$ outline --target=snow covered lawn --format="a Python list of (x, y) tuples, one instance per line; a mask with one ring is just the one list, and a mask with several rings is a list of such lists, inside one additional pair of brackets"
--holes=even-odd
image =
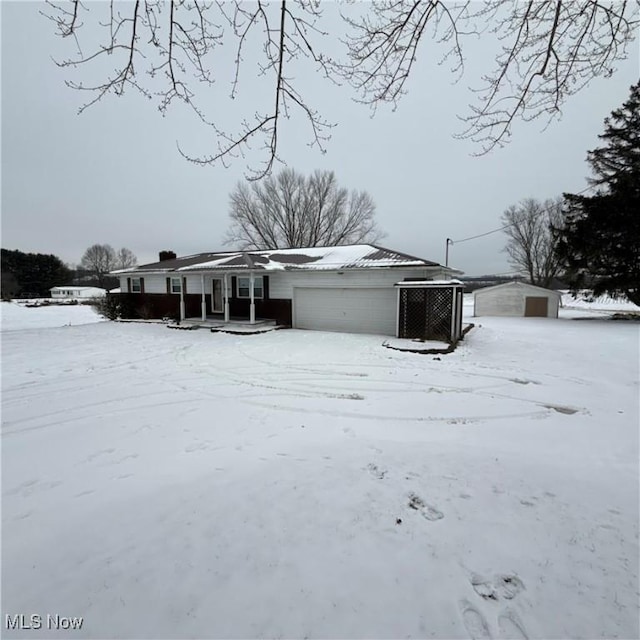
[[(381, 337), (290, 330), (247, 336), (168, 330), (162, 325), (98, 322), (9, 331), (2, 303), (2, 605), (3, 637), (138, 638), (638, 638), (638, 465), (639, 334), (638, 323), (567, 319), (481, 318), (455, 353), (436, 357), (383, 349)], [(7, 614), (41, 615), (43, 630), (7, 630)], [(81, 630), (55, 630), (48, 616), (83, 617)], [(80, 307), (50, 310), (85, 313)], [(49, 309), (28, 309), (33, 318)]]
[(91, 305), (71, 305), (53, 304), (49, 306), (33, 307), (27, 307), (23, 304), (19, 304), (15, 302), (2, 302), (0, 320), (0, 324), (2, 331), (22, 330), (36, 328), (45, 328), (77, 325), (103, 321), (104, 319), (99, 316)]

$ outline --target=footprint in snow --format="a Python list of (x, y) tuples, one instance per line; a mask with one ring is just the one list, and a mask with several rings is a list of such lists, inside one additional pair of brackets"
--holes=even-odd
[(462, 600), (460, 603), (460, 608), (464, 625), (472, 640), (491, 640), (492, 636), (487, 623), (481, 613), (466, 600)]
[(101, 456), (113, 454), (117, 450), (114, 448), (107, 448), (94, 452), (85, 458), (84, 462), (90, 462), (97, 458)]
[(571, 415), (577, 413), (579, 409), (559, 405), (545, 404), (544, 407), (548, 409), (553, 410), (562, 414)]
[(433, 506), (428, 504), (419, 496), (415, 494), (410, 494), (408, 506), (412, 509), (419, 511), (424, 518), (430, 521), (435, 521), (444, 518), (444, 514)]
[(507, 609), (498, 616), (498, 624), (502, 637), (506, 640), (528, 640), (528, 636), (525, 631), (522, 623), (515, 612), (509, 609)]
[(515, 574), (498, 574), (492, 579), (486, 579), (478, 574), (471, 577), (471, 584), (475, 592), (484, 599), (497, 601), (501, 599), (511, 600), (524, 589), (524, 584)]
[(209, 444), (207, 440), (202, 442), (196, 442), (192, 443), (186, 447), (184, 451), (187, 453), (209, 449)]
[(95, 493), (95, 490), (93, 490), (89, 489), (78, 493), (73, 496), (77, 498), (89, 495)]
[(387, 474), (387, 470), (381, 470), (376, 464), (370, 463), (367, 467), (367, 469), (372, 476), (378, 479), (384, 479), (385, 475)]

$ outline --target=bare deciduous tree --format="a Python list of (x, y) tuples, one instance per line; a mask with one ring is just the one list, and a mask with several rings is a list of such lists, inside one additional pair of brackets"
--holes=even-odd
[(137, 258), (133, 252), (129, 249), (124, 247), (117, 251), (114, 264), (114, 269), (125, 269), (137, 265)]
[[(638, 1), (598, 0), (491, 0), (481, 3), (428, 0), (373, 0), (370, 4), (346, 3), (340, 14), (345, 23), (346, 59), (335, 58), (322, 51), (321, 40), (329, 34), (322, 30), (324, 9), (319, 0), (283, 0), (276, 2), (184, 2), (156, 0), (83, 4), (78, 0), (65, 3), (50, 3), (45, 15), (55, 23), (60, 37), (74, 39), (78, 48), (77, 56), (57, 62), (62, 67), (72, 68), (96, 65), (111, 55), (117, 60), (115, 72), (92, 84), (68, 80), (67, 85), (90, 95), (81, 111), (110, 93), (122, 95), (127, 88), (135, 88), (148, 98), (157, 98), (162, 113), (175, 101), (182, 102), (215, 131), (218, 147), (207, 156), (182, 155), (199, 164), (223, 163), (244, 152), (255, 139), (262, 140), (265, 152), (264, 164), (249, 174), (254, 180), (269, 174), (278, 155), (279, 130), (294, 111), (299, 111), (309, 124), (312, 144), (323, 149), (331, 126), (306, 99), (295, 82), (294, 65), (305, 60), (328, 78), (337, 82), (344, 80), (359, 93), (361, 101), (375, 107), (386, 102), (395, 105), (405, 91), (419, 52), (428, 52), (429, 40), (442, 47), (439, 62), (447, 61), (459, 76), (464, 71), (463, 44), (468, 35), (492, 37), (500, 48), (494, 69), (483, 76), (460, 137), (476, 140), (479, 154), (507, 143), (514, 119), (556, 118), (564, 102), (595, 78), (612, 75), (616, 63), (625, 58), (640, 23)], [(271, 93), (250, 119), (240, 117), (237, 132), (223, 131), (195, 98), (199, 83), (209, 87), (214, 81), (214, 53), (223, 45), (235, 49), (235, 72), (230, 89), (231, 99), (238, 95), (241, 74), (252, 46), (262, 50), (256, 73), (271, 81)], [(89, 17), (104, 34), (103, 41), (79, 44), (83, 25)]]
[(110, 271), (116, 269), (116, 253), (110, 245), (106, 244), (94, 244), (85, 251), (81, 259), (80, 265), (94, 276), (97, 282), (99, 287), (103, 287), (106, 279)]
[(375, 205), (368, 193), (352, 191), (339, 187), (333, 172), (317, 171), (307, 178), (289, 169), (285, 169), (275, 176), (270, 176), (259, 182), (239, 183), (231, 195), (230, 226), (227, 236), (227, 244), (233, 243), (243, 249), (267, 249), (341, 245), (374, 242), (383, 236), (375, 224)]
[(556, 242), (552, 229), (559, 226), (563, 220), (562, 205), (562, 198), (541, 202), (534, 199), (526, 199), (517, 205), (509, 207), (502, 216), (505, 227), (504, 231), (508, 239), (505, 250), (513, 267), (527, 275), (530, 283), (542, 287), (549, 287), (560, 271), (560, 262), (556, 254)]

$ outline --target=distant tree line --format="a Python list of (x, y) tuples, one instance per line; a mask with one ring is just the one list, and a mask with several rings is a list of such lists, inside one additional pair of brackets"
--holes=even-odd
[(65, 264), (59, 257), (51, 254), (27, 253), (17, 250), (1, 249), (1, 297), (5, 300), (16, 298), (37, 298), (49, 297), (51, 288), (57, 286), (73, 285), (80, 286), (93, 286), (108, 289), (119, 287), (119, 278), (109, 275), (110, 271), (133, 266), (138, 263), (136, 257), (130, 249), (123, 248), (116, 252), (110, 245), (100, 245), (96, 244), (88, 248), (83, 255), (79, 266), (75, 268)]
[(54, 286), (70, 283), (74, 273), (57, 256), (49, 254), (27, 253), (17, 250), (10, 250), (2, 248), (1, 253), (1, 291), (2, 299), (10, 299), (16, 297), (46, 297), (50, 295), (49, 289)]

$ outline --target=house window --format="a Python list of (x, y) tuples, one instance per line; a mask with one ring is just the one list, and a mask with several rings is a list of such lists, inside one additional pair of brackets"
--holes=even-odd
[(136, 293), (140, 293), (141, 291), (141, 279), (139, 278), (131, 278), (131, 292)]
[[(250, 277), (237, 277), (237, 294), (238, 298), (250, 298)], [(259, 299), (263, 299), (263, 279), (261, 275), (254, 278), (254, 298)]]
[(171, 293), (177, 293), (177, 294), (181, 293), (181, 278), (179, 277), (172, 277), (171, 280)]

